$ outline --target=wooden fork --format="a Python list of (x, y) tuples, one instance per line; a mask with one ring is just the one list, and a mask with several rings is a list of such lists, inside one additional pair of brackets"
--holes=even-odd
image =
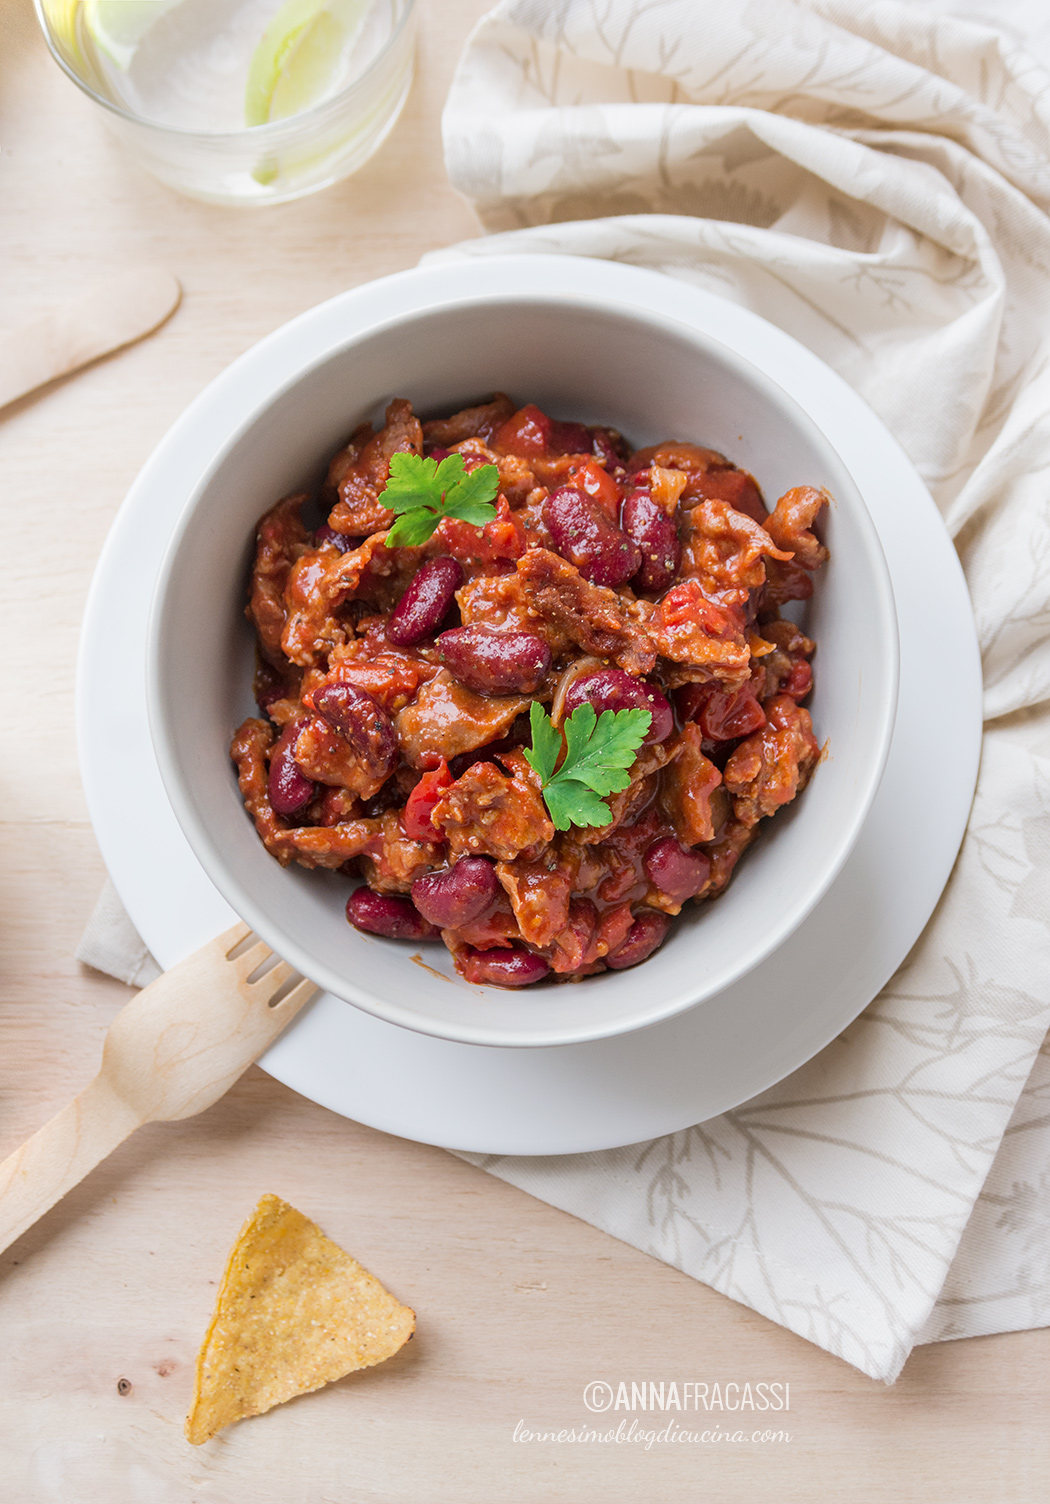
[(106, 1035), (100, 1072), (73, 1101), (0, 1165), (0, 1251), (6, 1248), (133, 1132), (146, 1122), (179, 1120), (197, 1114), (216, 1102), (280, 1033), (318, 989), (304, 978), (287, 987), (297, 973), (282, 960), (260, 973), (274, 953), (240, 923), (169, 970), (143, 990), (116, 1016)]

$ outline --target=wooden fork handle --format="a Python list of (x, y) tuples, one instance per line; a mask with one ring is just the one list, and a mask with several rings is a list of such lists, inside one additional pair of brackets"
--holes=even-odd
[(77, 297), (0, 337), (0, 408), (48, 382), (146, 335), (164, 321), (177, 306), (182, 292), (173, 275), (157, 267), (132, 267), (92, 287)]
[(99, 1076), (71, 1102), (0, 1165), (0, 1251), (4, 1250), (141, 1125), (141, 1119), (115, 1094)]

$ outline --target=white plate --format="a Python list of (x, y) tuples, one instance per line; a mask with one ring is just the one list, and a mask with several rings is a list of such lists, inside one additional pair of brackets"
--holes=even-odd
[[(512, 1155), (581, 1152), (645, 1140), (724, 1112), (782, 1079), (831, 1041), (875, 996), (918, 938), (947, 880), (968, 818), (981, 744), (980, 665), (969, 599), (954, 550), (926, 488), (892, 437), (851, 389), (797, 342), (746, 310), (677, 281), (630, 269), (631, 302), (696, 326), (724, 341), (779, 381), (826, 433), (865, 495), (881, 498), (872, 512), (891, 571), (900, 625), (901, 673), (897, 722), (885, 777), (861, 837), (833, 888), (794, 935), (755, 971), (702, 1006), (637, 1034), (548, 1049), (500, 1049), (454, 1043), (401, 1030), (327, 994), (320, 996), (259, 1062), (277, 1079), (339, 1113), (395, 1134), (453, 1148)], [(195, 859), (170, 810), (154, 760), (144, 704), (144, 644), (152, 589), (175, 519), (202, 471), (201, 454), (216, 454), (266, 389), (275, 357), (292, 376), (306, 357), (317, 320), (347, 332), (434, 301), (425, 268), (382, 280), (342, 295), (285, 326), (244, 356), (187, 410), (151, 457), (121, 509), (100, 558), (85, 614), (78, 668), (78, 732), (82, 773), (92, 819), (106, 865), (135, 925), (162, 965), (171, 966), (235, 919)], [(932, 738), (953, 746), (954, 757), (933, 783), (918, 777)], [(500, 273), (496, 263), (477, 261), (462, 266), (464, 288), (473, 291)], [(946, 676), (937, 643), (953, 642), (952, 673)]]

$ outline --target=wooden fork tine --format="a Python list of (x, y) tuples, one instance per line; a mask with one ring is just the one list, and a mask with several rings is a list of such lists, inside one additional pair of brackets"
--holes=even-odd
[(316, 984), (304, 978), (279, 1002), (272, 1006), (272, 1012), (279, 1014), (285, 1011), (295, 1010), (309, 1001), (310, 997), (319, 990)]
[(212, 943), (221, 949), (224, 958), (229, 959), (232, 952), (252, 934), (251, 928), (247, 923), (239, 922), (221, 935)]
[(231, 963), (236, 968), (238, 976), (245, 981), (255, 970), (275, 954), (265, 942), (259, 940)]
[(291, 977), (297, 974), (296, 969), (286, 962), (280, 960), (274, 967), (252, 984), (253, 988), (264, 988), (271, 994), (277, 992), (284, 983)]

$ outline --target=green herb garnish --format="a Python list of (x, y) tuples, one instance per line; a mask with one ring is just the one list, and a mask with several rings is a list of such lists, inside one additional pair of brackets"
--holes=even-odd
[(408, 452), (398, 452), (391, 457), (388, 482), (379, 497), (382, 505), (399, 514), (386, 539), (386, 547), (419, 545), (429, 539), (443, 517), (453, 517), (480, 528), (497, 516), (492, 502), (499, 489), (499, 471), (495, 465), (485, 464), (467, 474), (462, 454), (449, 454), (440, 462)]
[(565, 757), (558, 771), (554, 772), (562, 747), (562, 736), (539, 704), (534, 701), (529, 712), (533, 749), (524, 751), (526, 759), (542, 781), (543, 797), (556, 830), (567, 830), (571, 825), (600, 827), (610, 821), (612, 812), (600, 796), (625, 790), (630, 782), (628, 770), (652, 723), (651, 712), (641, 709), (604, 711), (599, 718), (589, 702), (578, 707), (563, 724)]

